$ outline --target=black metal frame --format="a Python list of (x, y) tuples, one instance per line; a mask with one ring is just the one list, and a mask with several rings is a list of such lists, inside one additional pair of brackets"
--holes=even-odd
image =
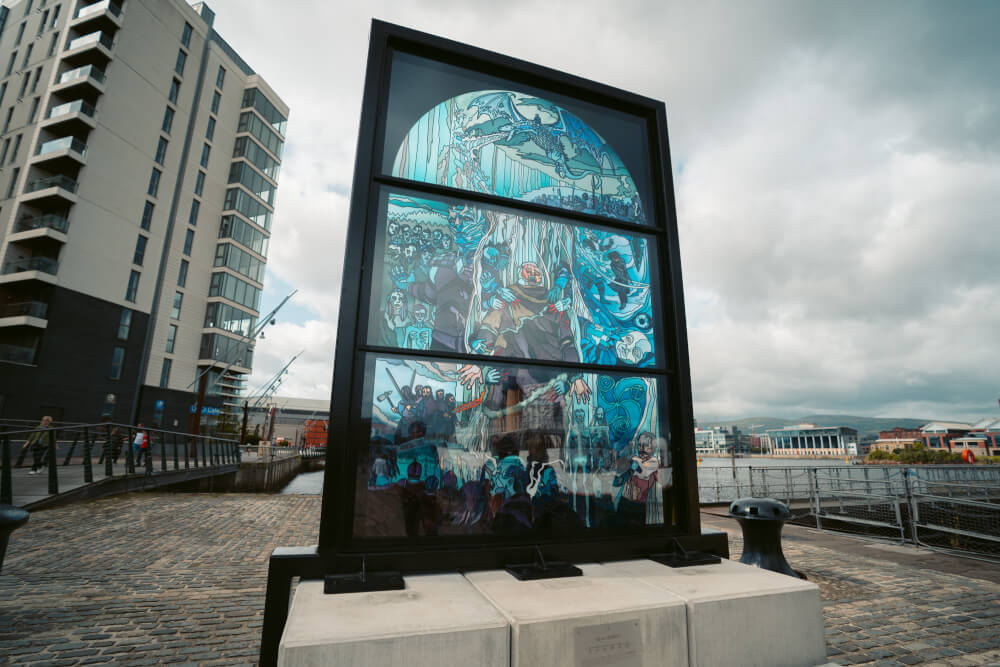
[[(674, 196), (663, 103), (530, 63), (376, 20), (372, 26), (347, 235), (329, 423), (341, 425), (329, 433), (318, 547), (276, 549), (270, 564), (260, 664), (274, 664), (287, 612), (291, 576), (311, 578), (369, 570), (414, 573), (503, 568), (516, 563), (532, 563), (538, 558), (569, 563), (646, 557), (666, 553), (709, 552), (728, 558), (728, 545), (724, 533), (701, 534), (689, 365)], [(674, 473), (675, 526), (666, 515), (664, 525), (647, 527), (628, 533), (589, 529), (577, 537), (553, 539), (479, 536), (436, 538), (354, 538), (353, 529), (358, 447), (349, 443), (368, 442), (369, 434), (359, 415), (358, 401), (344, 398), (362, 396), (366, 353), (389, 353), (424, 356), (419, 350), (388, 350), (367, 344), (368, 310), (373, 270), (372, 257), (381, 192), (386, 187), (468, 200), (491, 206), (519, 209), (555, 218), (567, 218), (655, 238), (661, 300), (659, 304), (661, 357), (654, 368), (643, 368), (639, 373), (665, 380), (667, 420)], [(583, 215), (526, 202), (386, 176), (382, 173), (386, 116), (392, 56), (396, 50), (632, 114), (646, 121), (652, 192), (651, 224), (633, 224), (594, 215)], [(566, 366), (530, 360), (489, 357), (490, 363)], [(622, 371), (621, 367), (572, 364), (574, 368), (599, 372)], [(450, 353), (433, 354), (483, 363), (483, 357)]]

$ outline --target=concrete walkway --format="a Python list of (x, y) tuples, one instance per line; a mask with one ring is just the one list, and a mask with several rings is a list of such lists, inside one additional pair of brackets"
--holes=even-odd
[[(267, 560), (273, 547), (314, 544), (318, 534), (320, 496), (217, 494), (175, 494), (152, 492), (113, 497), (34, 513), (27, 526), (13, 534), (0, 582), (0, 664), (25, 665), (151, 665), (169, 663), (212, 665), (253, 664), (258, 656)], [(871, 544), (789, 525), (784, 544), (788, 560), (822, 588), (829, 660), (842, 664), (913, 665), (1000, 665), (1000, 566), (905, 548)], [(705, 525), (729, 531), (733, 557), (738, 557), (741, 547), (736, 522), (704, 513)], [(720, 627), (720, 638), (732, 641)]]

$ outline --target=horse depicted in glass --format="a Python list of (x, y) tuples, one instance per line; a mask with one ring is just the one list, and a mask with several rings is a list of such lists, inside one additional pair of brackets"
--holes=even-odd
[(506, 210), (463, 204), (451, 204), (426, 198), (389, 193), (376, 249), (376, 277), (373, 283), (373, 309), (368, 341), (379, 346), (557, 361), (647, 367), (655, 365), (649, 241), (644, 236), (577, 225)]
[(505, 90), (483, 90), (463, 94), (442, 102), (428, 111), (412, 126), (399, 148), (390, 173), (400, 178), (479, 192), (637, 223), (646, 224), (646, 217), (633, 178), (618, 155), (599, 134), (577, 117), (556, 104), (532, 95)]

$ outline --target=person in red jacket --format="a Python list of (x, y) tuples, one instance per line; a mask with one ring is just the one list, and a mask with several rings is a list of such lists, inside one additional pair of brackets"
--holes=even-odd
[(142, 465), (143, 455), (148, 457), (149, 453), (148, 447), (149, 443), (148, 434), (143, 430), (143, 424), (140, 423), (132, 444), (134, 457), (136, 466)]

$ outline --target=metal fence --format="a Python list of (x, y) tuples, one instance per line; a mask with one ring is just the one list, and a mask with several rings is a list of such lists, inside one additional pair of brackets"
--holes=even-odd
[[(12, 504), (15, 496), (35, 498), (58, 495), (62, 491), (109, 478), (136, 475), (147, 475), (238, 463), (242, 457), (238, 441), (148, 428), (141, 429), (148, 437), (146, 449), (133, 448), (137, 428), (129, 425), (112, 423), (90, 424), (53, 424), (48, 427), (25, 428), (21, 423), (0, 424), (0, 504)], [(36, 471), (47, 476), (47, 484), (40, 484), (31, 476)]]
[(774, 498), (786, 502), (793, 514), (792, 522), (824, 529), (881, 537), (928, 547), (969, 552), (1000, 559), (1000, 466), (931, 465), (909, 466), (854, 465), (821, 467), (779, 467), (699, 468), (699, 490), (702, 503), (727, 502), (746, 496)]

